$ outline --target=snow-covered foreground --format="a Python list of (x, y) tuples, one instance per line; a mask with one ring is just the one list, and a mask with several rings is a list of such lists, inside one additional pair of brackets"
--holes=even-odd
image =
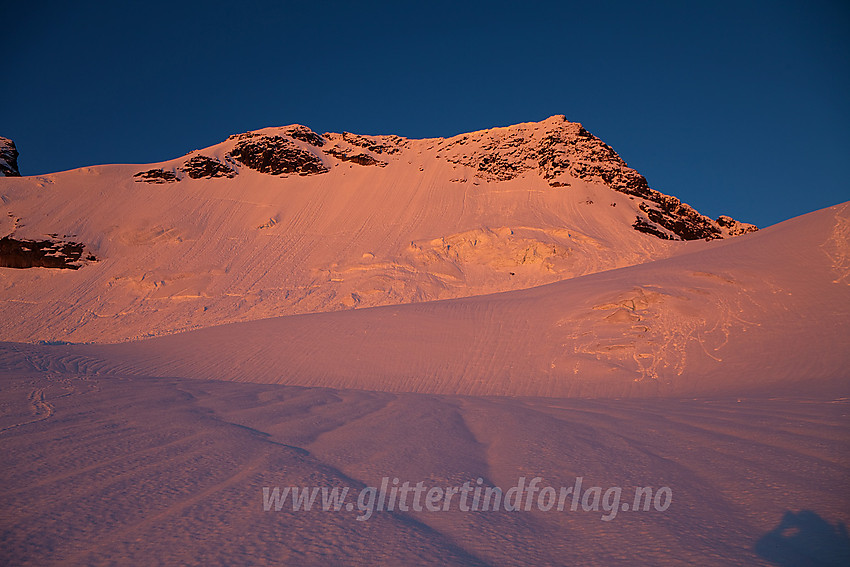
[[(848, 399), (721, 398), (713, 399), (598, 400), (443, 396), (104, 375), (96, 376), (4, 372), (0, 377), (2, 505), (0, 551), (4, 564), (27, 565), (75, 564), (502, 565), (736, 565), (845, 565), (849, 540), (838, 524), (850, 522), (850, 461), (848, 450)], [(669, 487), (673, 498), (665, 511), (621, 511), (607, 522), (602, 511), (553, 510), (464, 512), (454, 505), (449, 511), (376, 512), (367, 521), (358, 521), (359, 511), (293, 511), (289, 500), (279, 511), (263, 509), (263, 487), (378, 487), (382, 477), (449, 488), (482, 478), (486, 486), (513, 487), (521, 477), (541, 477), (540, 486), (573, 487), (578, 476), (586, 487), (621, 487), (627, 503), (635, 487)]]

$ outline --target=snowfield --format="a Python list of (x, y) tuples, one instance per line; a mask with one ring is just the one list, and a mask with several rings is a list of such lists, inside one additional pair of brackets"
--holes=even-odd
[[(421, 565), (844, 565), (850, 562), (850, 379), (850, 202), (758, 230), (724, 216), (715, 221), (652, 189), (609, 148), (578, 125), (556, 118), (433, 140), (313, 132), (298, 125), (234, 135), (220, 144), (159, 164), (98, 166), (42, 176), (0, 179), (0, 232), (17, 246), (5, 265), (26, 266), (27, 242), (74, 243), (85, 247), (72, 269), (0, 267), (0, 508), (0, 563), (20, 565), (162, 564)], [(507, 487), (538, 476), (543, 486), (621, 487), (624, 496), (642, 487), (668, 487), (672, 498), (665, 509), (620, 509), (605, 522), (599, 510), (379, 511), (358, 522), (359, 509), (264, 511), (264, 487), (377, 487), (383, 477), (445, 489), (467, 483)]]
[[(0, 440), (4, 452), (0, 554), (8, 564), (152, 564), (161, 563), (335, 565), (733, 565), (846, 564), (846, 547), (839, 524), (848, 522), (848, 400), (737, 398), (626, 400), (441, 396), (109, 375), (79, 376), (29, 372), (2, 375)], [(547, 486), (572, 486), (579, 475), (587, 485), (622, 487), (625, 495), (638, 486), (670, 486), (673, 500), (666, 511), (619, 512), (612, 521), (601, 521), (602, 513), (578, 511), (381, 512), (362, 522), (355, 511), (263, 511), (263, 487), (377, 487), (384, 476), (445, 487), (484, 478), (488, 484), (509, 488), (521, 477), (541, 476)]]
[(575, 397), (688, 396), (791, 393), (847, 395), (847, 369), (850, 364), (850, 271), (847, 254), (850, 205), (843, 204), (687, 254), (522, 290), (459, 299), (263, 319), (117, 345), (2, 345), (0, 355), (22, 371), (43, 367), (64, 372), (203, 378), (262, 383), (446, 394)]

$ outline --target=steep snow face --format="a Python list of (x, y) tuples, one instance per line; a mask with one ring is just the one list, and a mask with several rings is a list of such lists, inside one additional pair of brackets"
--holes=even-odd
[(0, 137), (0, 175), (8, 177), (18, 177), (21, 175), (18, 168), (17, 161), (19, 154), (15, 145), (11, 139)]
[(410, 140), (397, 136), (370, 136), (347, 133), (318, 134), (299, 124), (233, 135), (222, 143), (158, 164), (95, 166), (51, 175), (0, 179), (4, 213), (0, 218), (0, 236), (40, 242), (49, 234), (63, 234), (99, 261), (61, 272), (40, 268), (0, 271), (0, 297), (6, 317), (0, 323), (0, 339), (24, 341), (45, 340), (112, 342), (268, 317), (436, 300), (516, 290), (667, 257), (718, 244), (704, 241), (751, 230), (731, 219), (710, 220), (675, 199), (656, 192), (610, 148), (576, 124), (556, 116), (545, 121), (493, 129), (447, 139)]

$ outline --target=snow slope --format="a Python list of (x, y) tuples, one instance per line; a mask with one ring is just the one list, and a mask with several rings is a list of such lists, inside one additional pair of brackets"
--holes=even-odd
[[(373, 392), (190, 380), (60, 375), (50, 372), (11, 375), (0, 372), (0, 439), (3, 443), (0, 556), (10, 565), (193, 564), (218, 565), (422, 565), (447, 566), (609, 565), (847, 565), (850, 545), (841, 526), (850, 520), (847, 400), (732, 399), (728, 400), (596, 400), (514, 399)], [(672, 505), (665, 511), (620, 511), (612, 521), (601, 521), (602, 511), (477, 512), (382, 512), (357, 522), (360, 511), (263, 511), (262, 487), (351, 487), (354, 494), (365, 486), (378, 486), (383, 476), (445, 488), (483, 477), (488, 486), (512, 487), (522, 478), (542, 477), (544, 486), (571, 487), (580, 475), (586, 487), (622, 487), (624, 503), (637, 487), (672, 487)]]
[(730, 236), (750, 229), (726, 217), (713, 222), (674, 199), (655, 192), (606, 145), (578, 125), (558, 115), (544, 121), (482, 131), (446, 139), (409, 140), (395, 136), (361, 136), (347, 133), (319, 136), (302, 126), (275, 127), (234, 136), (222, 143), (160, 164), (94, 166), (50, 175), (0, 179), (0, 237), (80, 242), (94, 258), (77, 270), (0, 269), (0, 339), (18, 341), (115, 342), (267, 317), (444, 299), (521, 289), (666, 257), (706, 246), (703, 241), (683, 242), (669, 239)]
[(190, 377), (296, 385), (453, 394), (547, 396), (680, 396), (752, 393), (847, 394), (850, 359), (850, 204), (843, 204), (793, 219), (751, 235), (675, 257), (584, 276), (529, 289), (461, 299), (328, 313), (283, 317), (217, 327), (122, 345), (33, 347), (6, 345), (6, 361), (19, 360), (24, 353), (38, 365), (66, 371)]

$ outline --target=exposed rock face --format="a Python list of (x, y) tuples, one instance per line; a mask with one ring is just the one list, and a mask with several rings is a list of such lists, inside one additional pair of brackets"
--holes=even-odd
[(688, 205), (683, 203), (676, 198), (658, 193), (655, 198), (640, 203), (638, 208), (645, 213), (650, 221), (666, 229), (683, 240), (710, 239), (722, 238), (721, 231), (715, 222), (709, 218), (700, 214)]
[(325, 133), (325, 138), (333, 140), (336, 139), (341, 139), (351, 145), (360, 147), (378, 154), (397, 154), (410, 145), (403, 137), (393, 135), (383, 136), (366, 136), (344, 132), (340, 134)]
[(181, 169), (192, 179), (225, 177), (230, 178), (234, 177), (237, 173), (234, 169), (214, 158), (202, 155), (198, 155), (186, 161)]
[[(316, 147), (321, 147), (325, 145), (326, 139), (305, 126), (296, 124), (280, 129), (279, 132), (286, 136), (295, 140), (300, 140)], [(234, 140), (238, 141), (260, 137), (265, 137), (263, 133), (252, 131), (228, 136), (227, 141)]]
[[(632, 226), (635, 230), (668, 240), (717, 239), (756, 231), (756, 227), (724, 216), (715, 221), (677, 199), (650, 188), (646, 179), (628, 165), (613, 149), (582, 126), (559, 115), (542, 121), (480, 131), (445, 139), (409, 140), (396, 135), (370, 136), (346, 132), (318, 134), (301, 124), (231, 135), (227, 141), (235, 142), (223, 158), (197, 155), (175, 170), (154, 169), (136, 174), (136, 180), (151, 183), (166, 183), (178, 181), (185, 175), (192, 179), (235, 177), (240, 165), (271, 175), (297, 174), (301, 176), (326, 173), (335, 160), (363, 166), (387, 167), (392, 162), (412, 163), (413, 155), (441, 160), (471, 169), (473, 177), (490, 182), (508, 181), (529, 173), (536, 173), (554, 188), (568, 188), (577, 182), (603, 184), (612, 190), (629, 196), (635, 207), (637, 215)], [(448, 182), (466, 181), (466, 177), (459, 177)], [(422, 172), (428, 164), (420, 164), (419, 168)], [(411, 153), (408, 159), (402, 158), (405, 152)]]
[(7, 177), (17, 177), (21, 176), (18, 168), (17, 159), (19, 154), (14, 143), (11, 139), (0, 137), (0, 174)]
[[(757, 230), (750, 224), (746, 230), (732, 219), (724, 225), (707, 217), (675, 198), (651, 189), (643, 176), (629, 167), (613, 149), (590, 133), (579, 124), (567, 121), (564, 116), (554, 116), (540, 123), (487, 130), (443, 140), (437, 146), (438, 154), (450, 162), (471, 167), (484, 179), (503, 181), (512, 179), (528, 171), (536, 171), (553, 187), (568, 187), (573, 179), (601, 182), (616, 191), (641, 199), (639, 206), (645, 216), (639, 216), (633, 226), (637, 230), (663, 238), (677, 240), (714, 239)], [(468, 147), (476, 149), (464, 151)]]
[(336, 147), (325, 150), (327, 154), (331, 155), (342, 161), (352, 162), (364, 166), (377, 165), (383, 167), (387, 165), (387, 163), (379, 160), (372, 156), (366, 153), (350, 153), (338, 147)]
[[(510, 180), (525, 172), (535, 170), (553, 186), (569, 186), (569, 178), (602, 182), (620, 192), (641, 197), (650, 197), (654, 192), (650, 190), (644, 177), (626, 165), (612, 148), (591, 134), (579, 124), (567, 121), (564, 116), (556, 116), (530, 127), (518, 126), (481, 131), (444, 140), (437, 145), (438, 152), (450, 162), (468, 166), (477, 170), (480, 177), (491, 180)], [(475, 146), (476, 150), (464, 151), (464, 146)]]
[(296, 173), (300, 175), (320, 174), (329, 171), (320, 158), (314, 154), (301, 148), (288, 138), (280, 135), (272, 136), (253, 136), (241, 139), (231, 151), (229, 155), (244, 165), (259, 172), (275, 175)]
[(674, 240), (675, 237), (662, 230), (655, 224), (643, 217), (637, 216), (635, 221), (632, 226), (637, 231), (652, 235), (665, 240)]
[(331, 147), (324, 149), (325, 153), (332, 156), (341, 161), (353, 163), (364, 166), (376, 166), (385, 167), (388, 163), (376, 156), (399, 154), (410, 145), (409, 141), (398, 136), (370, 136), (358, 135), (344, 132), (340, 133), (324, 133), (324, 139), (333, 143)]
[(137, 173), (133, 176), (136, 182), (142, 182), (159, 184), (176, 182), (180, 180), (173, 171), (170, 171), (159, 168), (160, 169), (153, 169)]
[(323, 147), (326, 141), (320, 136), (305, 126), (300, 125), (296, 125), (285, 130), (284, 131), (285, 134), (294, 139), (303, 141), (317, 147)]
[(759, 229), (754, 225), (740, 222), (728, 216), (722, 215), (717, 219), (718, 225), (727, 230), (730, 236), (736, 236), (757, 231)]
[(254, 137), (258, 137), (262, 134), (255, 133), (250, 131), (242, 133), (230, 135), (227, 139), (227, 141), (236, 140), (242, 140), (249, 139)]
[(90, 254), (83, 258), (86, 249), (82, 243), (54, 240), (37, 241), (33, 240), (20, 240), (7, 236), (0, 239), (0, 267), (15, 268), (25, 268), (40, 267), (77, 270), (86, 262), (98, 260)]
[[(214, 158), (202, 155), (197, 155), (188, 160), (177, 170), (184, 172), (190, 179), (213, 178), (218, 178), (222, 177), (231, 178), (238, 174), (236, 170)], [(181, 179), (174, 170), (158, 168), (140, 172), (134, 175), (135, 181), (158, 184), (179, 182)]]

